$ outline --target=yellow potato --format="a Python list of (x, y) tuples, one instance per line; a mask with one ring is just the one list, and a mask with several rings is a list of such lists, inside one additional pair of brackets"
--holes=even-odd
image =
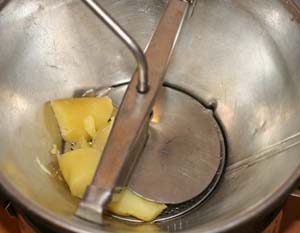
[[(59, 157), (59, 165), (64, 178), (68, 185), (73, 195), (82, 198), (87, 187), (91, 182), (97, 167), (97, 165), (101, 156), (99, 152), (93, 148), (88, 148), (86, 149), (78, 149), (74, 151), (68, 152)], [(115, 194), (112, 201), (108, 206), (108, 210), (113, 213), (125, 216), (131, 216), (135, 217), (144, 221), (151, 221), (155, 219), (166, 207), (166, 205), (149, 201), (142, 198), (134, 194), (125, 188), (120, 194)]]
[(85, 149), (78, 149), (61, 155), (58, 160), (60, 169), (65, 180), (69, 187), (71, 192), (73, 195), (81, 198), (83, 195), (87, 187), (91, 182), (93, 178), (95, 172), (100, 158), (100, 155), (98, 151), (92, 148), (87, 148)]
[(79, 138), (83, 136), (88, 139), (92, 137), (88, 134), (93, 134), (93, 126), (91, 126), (91, 122), (94, 121), (95, 127), (95, 131), (103, 129), (106, 125), (111, 116), (113, 111), (113, 107), (111, 99), (107, 97), (100, 98), (76, 98), (66, 99), (51, 101), (51, 105), (55, 114), (62, 136), (65, 141), (73, 142), (78, 140)]
[(144, 221), (150, 221), (154, 220), (157, 216), (161, 214), (162, 212), (167, 206), (163, 204), (159, 203), (152, 202), (144, 199), (131, 192), (127, 189), (126, 188), (119, 194), (115, 194), (118, 195), (115, 199), (117, 199), (117, 201), (113, 201), (108, 205), (108, 209), (110, 212), (124, 216), (131, 216), (135, 217)]
[[(75, 150), (61, 155), (58, 159), (59, 165), (63, 176), (70, 189), (71, 193), (75, 196), (82, 198), (87, 187), (91, 183), (102, 153), (105, 146), (114, 121), (114, 117), (117, 111), (112, 105), (110, 98), (79, 98), (77, 99), (69, 99), (52, 101), (51, 104), (58, 122), (63, 138), (67, 141), (72, 142), (76, 142)], [(126, 188), (119, 194), (115, 194), (107, 209), (113, 213), (125, 216), (132, 216), (145, 221), (151, 221), (157, 217), (166, 207), (166, 205), (149, 201), (142, 198), (136, 195)], [(89, 144), (88, 140), (92, 138), (93, 142), (92, 148)]]
[(114, 120), (114, 118), (111, 119), (111, 120), (104, 129), (100, 130), (96, 133), (95, 138), (93, 140), (93, 148), (97, 149), (100, 153), (102, 153), (106, 144), (107, 140), (113, 124)]
[(90, 148), (91, 146), (85, 137), (82, 136), (76, 143), (75, 145), (75, 149), (83, 149)]
[(90, 115), (84, 119), (83, 122), (84, 128), (85, 130), (92, 139), (95, 136), (96, 132), (96, 128), (95, 121), (93, 117), (93, 116)]

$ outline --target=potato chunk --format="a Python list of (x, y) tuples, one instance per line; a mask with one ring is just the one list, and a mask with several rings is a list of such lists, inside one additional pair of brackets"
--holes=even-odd
[[(92, 148), (86, 148), (84, 149), (78, 149), (74, 151), (68, 152), (59, 157), (59, 165), (64, 178), (69, 187), (72, 194), (77, 197), (82, 198), (87, 187), (91, 182), (93, 178), (95, 172), (100, 158), (100, 153), (96, 150)], [(108, 210), (113, 213), (125, 216), (133, 216), (144, 221), (151, 221), (157, 217), (166, 207), (166, 205), (149, 201), (142, 198), (136, 195), (125, 188), (120, 194), (115, 194), (112, 201), (108, 206)]]
[(91, 182), (93, 178), (95, 172), (100, 158), (100, 153), (96, 150), (92, 148), (87, 148), (83, 149), (78, 149), (61, 155), (58, 159), (60, 169), (65, 180), (69, 187), (72, 194), (80, 198), (82, 197), (87, 187)]
[[(51, 104), (61, 131), (62, 136), (66, 142), (75, 142), (76, 146), (74, 151), (67, 152), (58, 157), (58, 162), (63, 176), (71, 191), (72, 195), (82, 198), (88, 185), (92, 182), (93, 177), (96, 171), (101, 155), (105, 146), (114, 121), (114, 117), (117, 113), (117, 109), (113, 107), (111, 100), (106, 98), (87, 98), (69, 99), (52, 101)], [(135, 217), (144, 221), (151, 221), (157, 217), (166, 207), (166, 205), (149, 201), (142, 198), (131, 192), (126, 188), (119, 194), (114, 194), (113, 199), (109, 205), (108, 210), (116, 214)]]
[(133, 216), (144, 221), (151, 221), (155, 219), (167, 206), (163, 204), (152, 202), (144, 199), (131, 192), (127, 189), (126, 188), (119, 194), (117, 194), (116, 201), (113, 200), (108, 206), (108, 210), (113, 213), (125, 216)]
[(100, 153), (102, 153), (106, 144), (109, 135), (114, 121), (114, 118), (111, 119), (111, 120), (103, 130), (99, 130), (96, 134), (93, 140), (93, 148), (97, 149)]
[(90, 148), (91, 146), (85, 137), (82, 136), (75, 144), (74, 150), (75, 148), (75, 150), (78, 149), (83, 149)]
[(91, 138), (93, 138), (95, 136), (96, 132), (96, 128), (95, 121), (93, 116), (90, 115), (84, 119), (83, 123), (85, 131), (86, 131)]
[[(51, 101), (51, 105), (55, 114), (62, 136), (65, 141), (71, 142), (78, 141), (80, 137), (84, 136), (85, 138), (89, 139), (92, 137), (89, 135), (94, 133), (92, 122), (94, 122), (95, 126), (95, 131), (103, 129), (106, 125), (111, 116), (113, 111), (113, 107), (111, 99), (107, 97), (100, 98), (76, 98), (66, 99)], [(87, 133), (86, 129), (89, 131)]]

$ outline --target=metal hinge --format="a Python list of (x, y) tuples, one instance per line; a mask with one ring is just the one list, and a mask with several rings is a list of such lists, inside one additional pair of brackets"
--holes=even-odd
[(193, 14), (197, 1), (198, 0), (179, 0), (185, 2), (186, 2), (190, 4), (190, 6), (188, 10), (187, 18), (190, 18)]

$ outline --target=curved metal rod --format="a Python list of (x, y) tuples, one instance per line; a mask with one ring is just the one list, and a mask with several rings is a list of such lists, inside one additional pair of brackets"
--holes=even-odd
[[(164, 76), (166, 72), (170, 59), (172, 53), (184, 21), (190, 8), (191, 3), (181, 0), (171, 0), (168, 3), (165, 11), (150, 42), (146, 52), (146, 55), (149, 68), (149, 77), (151, 74), (151, 87), (147, 93), (143, 95), (137, 95), (136, 89), (141, 77), (137, 70), (134, 74), (132, 80), (129, 84), (120, 106), (107, 142), (103, 152), (94, 177), (92, 182), (88, 187), (76, 211), (76, 216), (97, 223), (103, 223), (103, 214), (105, 209), (111, 198), (113, 193), (121, 191), (123, 187), (127, 186), (131, 175), (143, 149), (148, 137), (148, 129), (151, 111), (156, 98), (162, 85)], [(83, 0), (92, 4), (93, 0)], [(130, 36), (126, 38), (131, 40)], [(122, 36), (127, 34), (121, 34)]]
[(135, 40), (117, 23), (109, 13), (105, 11), (100, 4), (93, 0), (82, 0), (108, 27), (113, 33), (119, 37), (123, 43), (127, 46), (134, 56), (136, 60), (138, 69), (139, 77), (139, 81), (137, 87), (138, 92), (142, 93), (146, 93), (148, 90), (148, 68), (147, 61), (144, 54), (142, 50)]

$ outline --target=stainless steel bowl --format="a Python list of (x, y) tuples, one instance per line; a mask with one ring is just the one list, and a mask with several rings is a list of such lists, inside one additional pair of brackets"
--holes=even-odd
[[(104, 86), (128, 81), (134, 70), (134, 61), (127, 50), (94, 16), (79, 0), (60, 1), (56, 0), (0, 0), (0, 122), (0, 186), (18, 206), (33, 219), (58, 232), (211, 232), (261, 232), (261, 224), (240, 229), (247, 224), (256, 222), (279, 206), (289, 193), (300, 175), (300, 102), (300, 25), (292, 19), (291, 12), (278, 0), (199, 0), (192, 18), (186, 22), (166, 77), (166, 81), (192, 94), (206, 103), (217, 103), (216, 112), (226, 134), (228, 162), (224, 177), (218, 188), (207, 202), (180, 218), (154, 225), (129, 225), (107, 217), (105, 226), (95, 225), (73, 217), (78, 201), (71, 196), (65, 184), (47, 171), (58, 165), (48, 152), (53, 143), (58, 143), (58, 138), (52, 137), (57, 133), (55, 128), (48, 129), (51, 119), (46, 119), (44, 103), (52, 99), (72, 96), (76, 90), (97, 86)], [(167, 1), (161, 0), (101, 0), (104, 7), (145, 47), (158, 22)]]

